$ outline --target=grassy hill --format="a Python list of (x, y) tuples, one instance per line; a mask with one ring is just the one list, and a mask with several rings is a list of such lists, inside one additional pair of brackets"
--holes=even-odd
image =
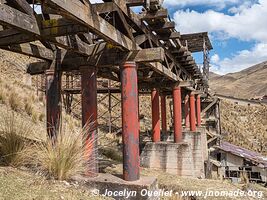
[(210, 73), (210, 86), (213, 91), (219, 94), (220, 94), (237, 97), (242, 98), (247, 98), (249, 99), (258, 96), (267, 94), (267, 62), (264, 62), (254, 66), (236, 73), (231, 73), (221, 76), (214, 73)]

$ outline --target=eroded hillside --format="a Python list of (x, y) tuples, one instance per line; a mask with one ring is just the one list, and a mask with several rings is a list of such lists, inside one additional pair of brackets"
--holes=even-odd
[(256, 151), (265, 155), (267, 155), (267, 106), (245, 106), (237, 105), (234, 103), (225, 100), (221, 100), (221, 119), (224, 139), (236, 145), (249, 149)]

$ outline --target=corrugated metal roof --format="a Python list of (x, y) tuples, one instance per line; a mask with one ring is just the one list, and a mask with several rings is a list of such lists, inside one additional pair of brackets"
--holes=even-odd
[(252, 151), (249, 150), (232, 144), (227, 142), (221, 142), (220, 146), (216, 147), (218, 148), (226, 152), (227, 152), (231, 153), (235, 155), (251, 161), (256, 164), (260, 167), (263, 168), (267, 168), (267, 157), (265, 157), (262, 155), (256, 152)]

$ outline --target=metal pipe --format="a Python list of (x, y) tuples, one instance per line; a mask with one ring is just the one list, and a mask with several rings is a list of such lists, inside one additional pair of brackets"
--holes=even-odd
[(153, 89), (151, 94), (152, 106), (152, 141), (155, 142), (160, 142), (160, 116), (159, 99), (159, 91), (157, 89)]
[(182, 141), (182, 113), (181, 96), (181, 88), (177, 86), (176, 85), (173, 89), (173, 106), (174, 124), (174, 142), (177, 143)]
[(122, 106), (122, 125), (123, 147), (123, 179), (127, 181), (134, 181), (139, 180), (140, 176), (140, 169), (139, 146), (139, 140), (138, 105), (138, 94), (137, 67), (135, 62), (126, 62), (121, 68), (121, 88), (122, 94), (121, 92)]
[(52, 69), (51, 70), (47, 70), (45, 74), (46, 76), (46, 108), (47, 124), (47, 128), (48, 136), (53, 140), (51, 141), (55, 142), (58, 132), (59, 132), (61, 115), (61, 72), (57, 72), (56, 70)]
[(197, 104), (196, 102), (197, 107), (196, 111), (197, 109), (197, 126), (200, 127), (201, 125), (201, 99), (200, 95), (197, 95), (197, 102), (196, 100)]
[(81, 68), (81, 85), (82, 91), (81, 95), (82, 101), (82, 123), (85, 133), (84, 132), (85, 137), (84, 140), (85, 156), (87, 160), (87, 168), (85, 174), (88, 176), (95, 176), (98, 172), (98, 163), (97, 156), (98, 158), (97, 147), (97, 71), (95, 67), (86, 66)]
[(190, 95), (190, 131), (191, 131), (195, 132), (196, 130), (196, 118), (195, 103), (195, 96), (192, 92)]
[(167, 133), (167, 123), (166, 108), (166, 95), (162, 94), (164, 95), (161, 95), (161, 116), (162, 128), (162, 132), (165, 136)]

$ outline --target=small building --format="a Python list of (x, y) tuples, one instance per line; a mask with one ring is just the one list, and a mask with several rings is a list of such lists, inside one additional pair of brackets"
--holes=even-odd
[(227, 142), (221, 142), (219, 146), (215, 146), (215, 150), (211, 154), (210, 162), (211, 168), (210, 166), (212, 178), (216, 178), (221, 177), (225, 179), (229, 179), (235, 182), (240, 182), (242, 178), (245, 174), (250, 182), (267, 183), (267, 158), (256, 152), (251, 151), (246, 149), (232, 144)]

